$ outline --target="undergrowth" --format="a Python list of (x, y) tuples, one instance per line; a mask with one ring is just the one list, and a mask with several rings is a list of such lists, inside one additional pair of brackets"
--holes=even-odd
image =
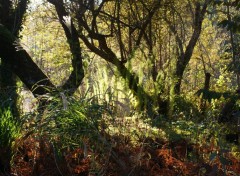
[[(153, 125), (153, 119), (147, 118), (145, 114), (137, 113), (130, 116), (119, 116), (116, 114), (123, 114), (115, 111), (117, 109), (104, 100), (95, 101), (94, 97), (88, 98), (84, 97), (78, 98), (72, 98), (61, 95), (47, 98), (43, 113), (34, 113), (26, 115), (22, 118), (24, 124), (21, 130), (22, 137), (16, 136), (9, 138), (19, 144), (13, 159), (12, 172), (19, 175), (37, 175), (45, 173), (45, 175), (131, 175), (175, 175), (191, 175), (196, 174), (201, 175), (214, 174), (237, 175), (239, 169), (239, 146), (232, 144), (227, 144), (224, 138), (227, 128), (221, 124), (217, 123), (216, 119), (207, 118), (201, 122), (195, 121), (183, 116), (175, 120), (168, 120), (163, 117), (159, 117), (154, 121), (159, 121), (159, 125)], [(27, 169), (22, 171), (20, 167)]]

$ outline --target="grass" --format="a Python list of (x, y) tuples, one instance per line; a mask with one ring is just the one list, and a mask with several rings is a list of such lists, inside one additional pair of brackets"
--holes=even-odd
[[(135, 114), (131, 116), (116, 116), (122, 113), (114, 111), (117, 110), (103, 100), (96, 101), (92, 98), (81, 97), (81, 99), (66, 97), (65, 102), (59, 97), (52, 97), (45, 108), (43, 114), (30, 114), (21, 119), (25, 122), (22, 129), (17, 128), (13, 128), (12, 137), (9, 141), (21, 141), (16, 149), (12, 162), (12, 173), (25, 176), (34, 174), (43, 175), (114, 175), (163, 175), (167, 173), (170, 175), (191, 175), (196, 172), (200, 175), (205, 175), (215, 171), (217, 175), (224, 173), (227, 175), (231, 172), (235, 174), (239, 174), (239, 158), (236, 157), (239, 153), (239, 148), (235, 145), (227, 145), (223, 138), (223, 134), (224, 128), (219, 124), (212, 122), (199, 123), (183, 118), (173, 121), (169, 121), (163, 118), (155, 119), (160, 124), (157, 126), (153, 125), (154, 121), (141, 114)], [(14, 121), (7, 110), (8, 123)]]

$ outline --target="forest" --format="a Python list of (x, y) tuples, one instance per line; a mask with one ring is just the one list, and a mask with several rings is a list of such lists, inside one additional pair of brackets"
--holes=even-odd
[(234, 0), (0, 0), (0, 176), (7, 176), (178, 176), (240, 176), (240, 170), (240, 0)]

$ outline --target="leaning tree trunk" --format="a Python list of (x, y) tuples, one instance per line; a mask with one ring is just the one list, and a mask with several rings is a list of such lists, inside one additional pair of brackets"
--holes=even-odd
[[(12, 71), (11, 69), (11, 65), (7, 60), (3, 58), (1, 54), (0, 55), (1, 62), (0, 65), (0, 103), (0, 107), (2, 111), (9, 108), (15, 118), (19, 119), (19, 113), (17, 103), (18, 93), (17, 95), (16, 76)], [(5, 1), (0, 1), (0, 22), (1, 28), (3, 25), (7, 28), (5, 29), (11, 31), (11, 34), (17, 36), (21, 28), (22, 22), (22, 20), (27, 8), (28, 0), (24, 0), (18, 1), (18, 2), (17, 6), (15, 3), (15, 7), (14, 9), (12, 8), (13, 4), (13, 2), (9, 0), (3, 0)], [(6, 174), (7, 176), (10, 172), (10, 164), (12, 156), (11, 143), (11, 141), (8, 145), (4, 144), (5, 145), (1, 145), (0, 152), (1, 153), (0, 158), (0, 172)], [(2, 38), (0, 40), (1, 41), (1, 45), (4, 44)], [(6, 52), (8, 51), (3, 49), (1, 52)]]
[(51, 82), (49, 79), (42, 71), (33, 61), (29, 54), (23, 49), (19, 47), (21, 46), (17, 43), (18, 40), (11, 32), (2, 25), (0, 25), (0, 57), (5, 63), (9, 65), (10, 69), (14, 72), (27, 87), (30, 91), (31, 90), (34, 96), (41, 95), (48, 93), (50, 89), (55, 89), (55, 87)]
[[(16, 118), (19, 117), (18, 107), (17, 106), (17, 102), (18, 94), (17, 96), (16, 78), (15, 74), (11, 71), (10, 65), (5, 60), (1, 60), (0, 73), (0, 88), (1, 92), (0, 97), (2, 101), (1, 106), (2, 108), (9, 107), (11, 108), (12, 112)], [(13, 2), (8, 0), (4, 0), (6, 1), (0, 1), (0, 23), (6, 26), (11, 32), (13, 34), (17, 36), (21, 28), (22, 22), (22, 20), (27, 8), (28, 0), (22, 0), (18, 2), (18, 3), (13, 10), (12, 8)]]
[[(12, 9), (12, 2), (9, 0), (5, 0), (0, 2), (0, 57), (2, 65), (2, 71), (8, 72), (7, 74), (3, 75), (5, 80), (9, 80), (5, 87), (13, 86), (13, 82), (11, 82), (15, 80), (10, 80), (11, 75), (15, 75), (19, 77), (19, 78), (32, 93), (35, 97), (49, 93), (56, 90), (56, 88), (49, 79), (36, 64), (32, 59), (28, 53), (22, 48), (18, 41), (18, 34), (22, 26), (23, 18), (27, 8), (28, 0), (20, 0), (15, 9), (15, 13)], [(72, 63), (73, 70), (70, 75), (68, 80), (65, 83), (60, 89), (65, 89), (68, 95), (72, 95), (81, 83), (84, 76), (82, 60), (80, 45), (78, 40), (77, 33), (75, 28), (67, 28), (66, 24), (61, 21), (63, 27), (68, 41), (73, 58)], [(8, 162), (4, 162), (4, 168), (10, 168), (10, 151), (9, 153), (9, 157), (4, 157), (3, 159), (9, 158)], [(1, 164), (2, 156), (0, 156), (0, 166)], [(40, 104), (45, 105), (44, 101)], [(16, 103), (16, 101), (12, 100)], [(8, 172), (7, 170), (4, 171)]]

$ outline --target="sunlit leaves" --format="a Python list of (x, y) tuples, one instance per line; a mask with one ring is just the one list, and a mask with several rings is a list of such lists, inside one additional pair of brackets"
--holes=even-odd
[(23, 37), (22, 42), (27, 48), (34, 60), (38, 65), (50, 78), (56, 85), (62, 84), (62, 83), (68, 76), (71, 70), (71, 55), (67, 41), (67, 40), (61, 26), (56, 17), (56, 15), (52, 6), (46, 5), (41, 5), (37, 7), (31, 12), (28, 12), (28, 16), (27, 16), (23, 31), (22, 32)]
[(0, 109), (0, 147), (11, 147), (13, 141), (18, 137), (20, 137), (20, 124), (12, 114), (10, 109), (6, 108), (7, 109)]

